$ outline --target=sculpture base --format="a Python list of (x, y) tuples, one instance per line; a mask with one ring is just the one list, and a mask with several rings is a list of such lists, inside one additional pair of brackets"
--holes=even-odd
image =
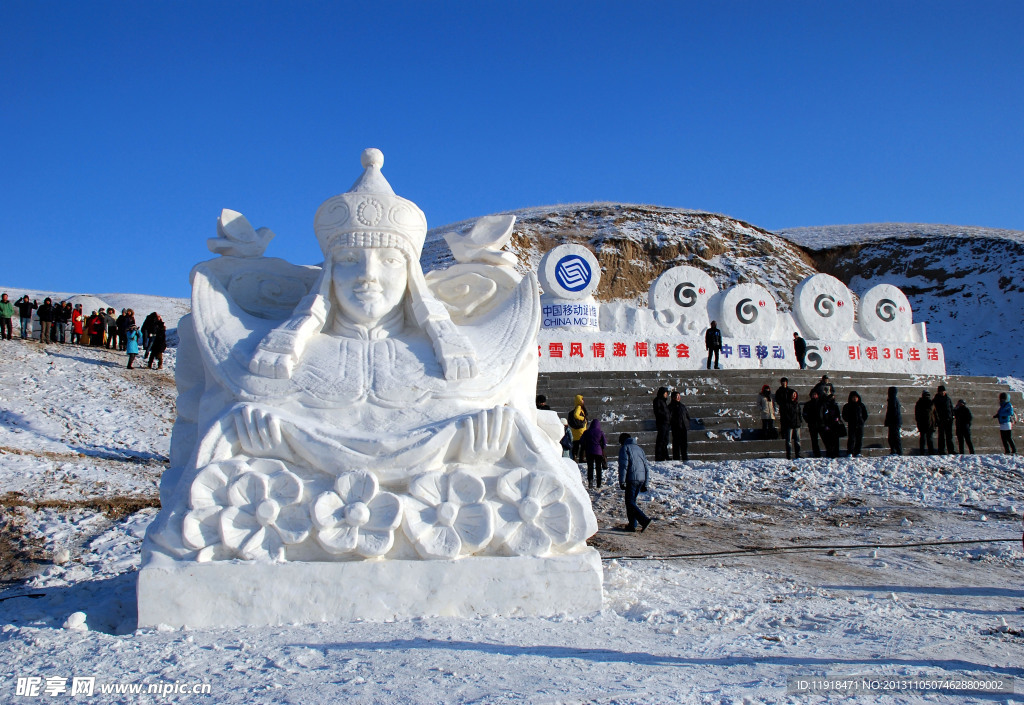
[(362, 620), (380, 621), (418, 617), (547, 616), (563, 613), (579, 615), (598, 612), (602, 605), (602, 569), (598, 551), (590, 547), (576, 554), (545, 558), (513, 557), (473, 557), (450, 561), (409, 561), (405, 560), (307, 563), (189, 562), (145, 566), (138, 577), (138, 627), (213, 627), (258, 626)]

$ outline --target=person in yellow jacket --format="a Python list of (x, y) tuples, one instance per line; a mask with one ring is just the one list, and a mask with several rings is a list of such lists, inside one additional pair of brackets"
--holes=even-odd
[(582, 462), (582, 457), (581, 439), (588, 425), (588, 420), (587, 412), (582, 395), (576, 395), (574, 402), (574, 409), (569, 415), (568, 420), (568, 424), (571, 430), (573, 440), (572, 444), (571, 457), (578, 462)]

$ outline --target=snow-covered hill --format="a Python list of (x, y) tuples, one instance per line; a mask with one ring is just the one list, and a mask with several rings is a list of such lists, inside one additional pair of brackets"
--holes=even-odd
[(879, 283), (891, 283), (903, 289), (913, 306), (915, 320), (927, 321), (929, 338), (945, 344), (948, 372), (962, 374), (1024, 377), (1024, 358), (1017, 346), (1024, 333), (1024, 288), (1024, 232), (939, 225), (907, 224), (873, 224), (784, 230), (779, 234), (807, 247), (818, 269), (836, 276), (859, 292)]
[[(655, 206), (609, 203), (587, 203), (533, 208), (510, 212), (518, 217), (510, 248), (535, 271), (543, 254), (558, 244), (573, 243), (588, 245), (596, 254), (602, 268), (602, 279), (595, 296), (600, 300), (631, 300), (645, 306), (650, 282), (667, 269), (682, 264), (699, 267), (713, 277), (721, 288), (739, 282), (756, 282), (768, 288), (780, 303), (780, 310), (788, 310), (796, 283), (815, 272), (812, 259), (787, 240), (757, 227), (723, 215)], [(477, 221), (473, 219), (432, 229), (428, 234), (422, 260), (427, 268), (446, 267), (455, 262), (442, 236), (450, 232), (466, 232)]]

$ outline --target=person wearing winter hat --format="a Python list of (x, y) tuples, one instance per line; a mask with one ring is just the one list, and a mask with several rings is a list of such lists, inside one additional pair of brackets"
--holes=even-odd
[(964, 452), (965, 443), (971, 455), (975, 453), (971, 437), (971, 428), (973, 416), (970, 410), (963, 399), (959, 399), (954, 409), (954, 415), (959, 452), (962, 456)]
[(898, 387), (892, 386), (888, 388), (884, 425), (887, 429), (887, 442), (890, 449), (890, 455), (902, 455), (902, 437), (901, 433), (902, 417), (902, 410), (900, 402), (898, 398)]

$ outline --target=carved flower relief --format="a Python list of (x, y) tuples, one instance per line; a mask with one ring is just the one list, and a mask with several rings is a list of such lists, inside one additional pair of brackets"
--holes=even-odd
[(494, 526), (492, 510), (484, 501), (485, 487), (482, 480), (461, 470), (448, 474), (433, 472), (420, 475), (410, 483), (405, 512), (404, 531), (422, 557), (435, 559), (450, 559), (476, 552), (491, 541)]
[(568, 505), (561, 501), (565, 494), (564, 485), (555, 477), (518, 468), (500, 477), (497, 484), (497, 495), (508, 503), (499, 507), (498, 514), (504, 524), (500, 532), (504, 545), (513, 553), (518, 555), (541, 556), (549, 553), (554, 545), (562, 544), (568, 541), (571, 529), (571, 513)]
[(284, 560), (284, 545), (302, 543), (308, 536), (312, 527), (308, 511), (302, 502), (304, 482), (280, 461), (271, 459), (233, 460), (210, 464), (201, 470), (190, 488), (190, 510), (183, 519), (183, 539), (186, 545), (200, 551), (199, 560), (208, 560), (213, 556), (210, 547), (221, 542), (233, 556), (249, 560), (260, 559)]
[(383, 556), (391, 549), (394, 539), (394, 531), (401, 522), (402, 506), (398, 497), (388, 492), (380, 492), (377, 479), (367, 471), (355, 471), (342, 474), (336, 479), (334, 490), (320, 494), (312, 506), (312, 519), (318, 530), (315, 537), (324, 549), (333, 554), (355, 553), (366, 558)]

